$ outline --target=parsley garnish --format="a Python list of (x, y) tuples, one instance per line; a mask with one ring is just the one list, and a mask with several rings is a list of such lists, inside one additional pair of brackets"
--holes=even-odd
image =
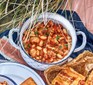
[(47, 31), (45, 35), (48, 37), (49, 35), (49, 33)]
[(30, 48), (30, 44), (26, 45), (29, 47), (27, 48)]
[(33, 33), (37, 36), (39, 34), (38, 31), (36, 31)]
[(56, 37), (57, 42), (59, 40), (60, 36), (58, 34)]
[(59, 46), (59, 49), (63, 48), (61, 47), (63, 46)]
[(68, 47), (68, 44), (65, 44), (66, 47)]
[(44, 29), (46, 30), (49, 29), (45, 27)]

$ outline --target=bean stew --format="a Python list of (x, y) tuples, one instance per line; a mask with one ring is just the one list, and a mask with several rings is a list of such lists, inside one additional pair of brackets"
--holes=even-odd
[(46, 23), (48, 24), (44, 24), (44, 22), (37, 22), (33, 28), (29, 29), (27, 29), (24, 33), (22, 38), (23, 42), (23, 44), (24, 48), (29, 55), (34, 59), (40, 62), (47, 63), (57, 62), (58, 61), (62, 59), (69, 53), (71, 46), (72, 41), (71, 37), (68, 32), (62, 25), (51, 20), (50, 20)]

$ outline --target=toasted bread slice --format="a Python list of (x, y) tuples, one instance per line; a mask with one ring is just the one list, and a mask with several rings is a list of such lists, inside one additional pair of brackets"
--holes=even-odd
[(93, 70), (92, 70), (87, 79), (85, 85), (93, 85)]
[(85, 77), (77, 72), (71, 68), (69, 67), (65, 67), (67, 68), (62, 69), (60, 73), (55, 77), (51, 84), (52, 85), (80, 85), (81, 82), (85, 80)]
[(8, 85), (6, 81), (2, 82), (0, 82), (0, 85)]
[(69, 66), (67, 67), (71, 67), (75, 70), (81, 74), (85, 76), (87, 76), (90, 70), (93, 69), (93, 53), (89, 51), (84, 51), (84, 52), (80, 54), (74, 59), (63, 66), (61, 67)]
[(54, 65), (56, 66), (53, 66), (44, 71), (44, 75), (48, 84), (49, 85), (50, 85), (52, 81), (57, 75), (61, 70), (62, 68), (60, 66)]
[(30, 77), (29, 78), (25, 80), (25, 81), (20, 84), (21, 85), (37, 85), (34, 80)]

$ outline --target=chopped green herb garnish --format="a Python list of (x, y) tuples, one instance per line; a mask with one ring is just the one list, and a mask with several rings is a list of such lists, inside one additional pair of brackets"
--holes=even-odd
[(30, 44), (26, 45), (29, 47), (27, 48), (30, 48)]
[(58, 34), (56, 37), (57, 42), (59, 40), (60, 36)]
[(37, 36), (39, 34), (38, 31), (36, 31), (33, 33)]
[(48, 28), (47, 27), (43, 28), (47, 30)]
[(49, 36), (49, 33), (48, 32), (44, 35)]
[(59, 49), (63, 48), (61, 47), (63, 46), (59, 46)]
[(68, 44), (65, 44), (66, 47), (68, 47)]

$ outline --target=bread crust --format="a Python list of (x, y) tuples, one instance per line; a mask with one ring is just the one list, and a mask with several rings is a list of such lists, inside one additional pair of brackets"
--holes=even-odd
[(30, 77), (28, 78), (23, 82), (19, 85), (37, 85), (34, 80)]
[(56, 76), (52, 82), (52, 84), (50, 85), (80, 85), (81, 81), (84, 81), (85, 79), (85, 77), (77, 72), (73, 69), (69, 67), (65, 67), (67, 68), (62, 69), (60, 73)]
[(86, 84), (84, 85), (93, 85), (93, 69), (88, 76), (87, 81), (86, 79)]
[(51, 85), (52, 80), (53, 80), (62, 69), (60, 66), (54, 65), (56, 66), (53, 66), (44, 71), (44, 75), (48, 84), (49, 85)]

